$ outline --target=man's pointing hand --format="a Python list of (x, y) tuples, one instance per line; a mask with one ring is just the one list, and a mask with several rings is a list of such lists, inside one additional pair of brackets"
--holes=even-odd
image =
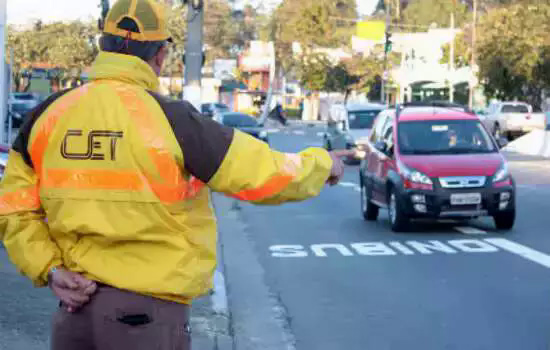
[(327, 183), (333, 186), (339, 183), (344, 173), (344, 164), (341, 158), (352, 157), (355, 155), (356, 151), (354, 150), (338, 150), (330, 152), (329, 153), (333, 161), (331, 172)]

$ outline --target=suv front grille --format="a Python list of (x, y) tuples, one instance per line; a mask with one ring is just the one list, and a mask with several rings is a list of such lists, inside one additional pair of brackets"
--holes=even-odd
[(448, 188), (455, 189), (462, 188), (480, 188), (485, 186), (486, 182), (486, 176), (465, 176), (463, 177), (444, 177), (438, 178), (442, 188)]

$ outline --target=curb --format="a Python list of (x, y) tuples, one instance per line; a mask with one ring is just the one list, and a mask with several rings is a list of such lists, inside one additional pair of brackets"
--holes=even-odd
[(224, 272), (227, 279), (226, 284), (230, 314), (230, 324), (234, 350), (295, 350), (296, 341), (292, 333), (286, 311), (280, 300), (265, 283), (265, 272), (257, 257), (255, 247), (249, 236), (246, 225), (243, 221), (240, 212), (242, 204), (233, 199), (216, 194), (213, 199), (217, 210), (220, 234), (219, 236)]

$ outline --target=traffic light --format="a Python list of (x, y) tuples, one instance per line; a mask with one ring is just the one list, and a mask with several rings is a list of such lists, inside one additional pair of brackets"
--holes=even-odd
[(388, 53), (392, 51), (392, 46), (393, 42), (391, 40), (392, 35), (390, 32), (386, 32), (385, 35), (385, 53)]

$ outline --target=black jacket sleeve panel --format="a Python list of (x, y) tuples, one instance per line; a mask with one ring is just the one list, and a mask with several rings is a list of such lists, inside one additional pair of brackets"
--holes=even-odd
[(36, 122), (49, 106), (68, 92), (73, 89), (67, 89), (53, 94), (25, 115), (24, 119), (18, 134), (11, 148), (21, 154), (25, 162), (29, 167), (33, 167), (32, 161), (28, 149), (30, 136), (32, 129)]
[(158, 102), (169, 122), (175, 135), (184, 157), (185, 168), (189, 173), (205, 183), (209, 182), (223, 162), (233, 140), (234, 130), (203, 116), (187, 101), (182, 101), (172, 100), (154, 93), (149, 92), (152, 97)]

